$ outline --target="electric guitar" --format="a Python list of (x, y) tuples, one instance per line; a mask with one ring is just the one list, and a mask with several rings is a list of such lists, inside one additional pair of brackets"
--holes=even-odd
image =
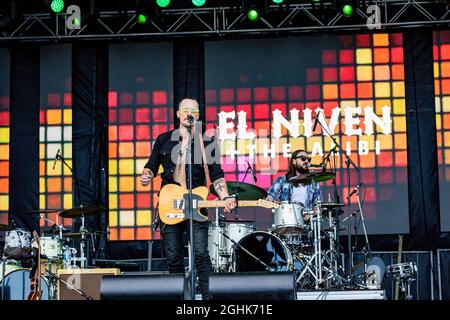
[(36, 241), (37, 245), (37, 264), (36, 269), (30, 283), (31, 288), (27, 300), (41, 300), (41, 285), (40, 281), (41, 277), (41, 265), (40, 256), (41, 252), (40, 245), (40, 240), (38, 235), (36, 231), (33, 231), (34, 240)]
[[(180, 186), (173, 184), (167, 184), (160, 190), (159, 199), (159, 215), (162, 222), (169, 225), (177, 224), (185, 220), (190, 219), (190, 212), (188, 206), (188, 190)], [(198, 187), (192, 190), (193, 200), (193, 220), (200, 222), (205, 222), (209, 218), (199, 213), (199, 209), (213, 207), (225, 207), (225, 201), (214, 200), (212, 201), (205, 200), (209, 192), (207, 187)], [(238, 201), (238, 207), (244, 207), (257, 206), (270, 209), (280, 207), (277, 203), (262, 199), (258, 200), (252, 200)]]

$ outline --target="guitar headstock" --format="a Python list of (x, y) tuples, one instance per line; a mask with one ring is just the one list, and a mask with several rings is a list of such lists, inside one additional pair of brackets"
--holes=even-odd
[(258, 206), (263, 207), (269, 209), (276, 209), (280, 206), (279, 205), (278, 203), (263, 199), (261, 199), (257, 201)]

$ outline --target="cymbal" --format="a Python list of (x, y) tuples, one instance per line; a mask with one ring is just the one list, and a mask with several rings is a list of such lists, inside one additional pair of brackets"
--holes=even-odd
[(224, 219), (226, 220), (221, 220), (222, 222), (227, 223), (252, 223), (256, 222), (254, 220), (238, 219)]
[[(325, 232), (334, 232), (334, 228), (330, 227), (326, 228), (322, 228), (321, 230)], [(339, 228), (339, 232), (340, 231), (348, 230), (344, 227), (340, 227), (342, 228)]]
[(333, 203), (329, 202), (331, 203), (321, 203), (320, 206), (321, 207), (325, 209), (330, 209), (334, 208), (347, 206), (347, 204), (337, 203)]
[[(254, 200), (265, 199), (267, 196), (267, 191), (255, 185), (250, 184), (236, 181), (226, 181), (229, 194), (237, 194), (239, 200)], [(211, 185), (210, 190), (211, 193), (217, 196), (216, 192), (213, 185)]]
[(29, 211), (25, 213), (29, 214), (33, 214), (50, 213), (55, 213), (60, 211), (56, 209), (38, 209), (40, 210)]
[(59, 215), (64, 218), (74, 218), (81, 217), (82, 215), (86, 216), (91, 215), (96, 215), (106, 210), (101, 206), (94, 205), (90, 205), (85, 207), (84, 207), (82, 211), (81, 208), (75, 208), (62, 211)]
[(12, 226), (3, 224), (0, 224), (0, 231), (10, 231), (15, 229)]
[(298, 175), (290, 178), (289, 181), (292, 182), (298, 182), (304, 184), (311, 184), (313, 181), (318, 182), (324, 182), (331, 179), (335, 177), (335, 173), (327, 171), (310, 171), (310, 172)]
[(63, 237), (72, 238), (81, 238), (82, 234), (83, 233), (63, 233)]

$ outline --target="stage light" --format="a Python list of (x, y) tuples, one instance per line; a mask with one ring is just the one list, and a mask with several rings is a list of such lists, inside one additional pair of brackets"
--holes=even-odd
[(169, 6), (170, 2), (170, 0), (156, 0), (157, 5), (161, 8), (165, 8)]
[(193, 5), (199, 7), (203, 6), (206, 2), (206, 0), (191, 0)]
[(344, 4), (342, 8), (342, 12), (345, 17), (350, 17), (352, 15), (353, 11), (353, 6), (350, 4)]
[(147, 22), (147, 18), (146, 14), (142, 13), (138, 13), (136, 18), (138, 23), (141, 24), (145, 24)]
[(254, 22), (260, 19), (268, 9), (268, 2), (265, 0), (243, 0), (242, 5), (243, 13), (247, 16), (248, 20)]
[(284, 0), (272, 0), (272, 2), (276, 4), (280, 4), (284, 2)]
[(255, 21), (259, 19), (260, 14), (258, 10), (256, 9), (251, 9), (247, 12), (247, 16), (250, 21)]
[(63, 10), (65, 5), (63, 0), (52, 0), (50, 6), (53, 12), (58, 13), (62, 11)]

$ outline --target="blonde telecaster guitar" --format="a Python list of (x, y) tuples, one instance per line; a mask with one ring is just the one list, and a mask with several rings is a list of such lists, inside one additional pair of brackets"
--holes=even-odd
[[(190, 214), (187, 207), (188, 199), (188, 190), (180, 186), (173, 184), (166, 184), (161, 190), (159, 196), (159, 215), (162, 222), (169, 225), (174, 225), (190, 218)], [(200, 213), (199, 209), (203, 208), (218, 207), (225, 207), (225, 201), (221, 201), (215, 200), (211, 201), (205, 200), (207, 197), (209, 192), (206, 187), (198, 187), (192, 190), (193, 198), (193, 206), (195, 210), (193, 210), (193, 220), (200, 222), (204, 222), (208, 220), (208, 218)], [(244, 207), (257, 206), (267, 208), (278, 208), (279, 204), (266, 200), (261, 199), (259, 200), (254, 200), (238, 201), (238, 207)]]

